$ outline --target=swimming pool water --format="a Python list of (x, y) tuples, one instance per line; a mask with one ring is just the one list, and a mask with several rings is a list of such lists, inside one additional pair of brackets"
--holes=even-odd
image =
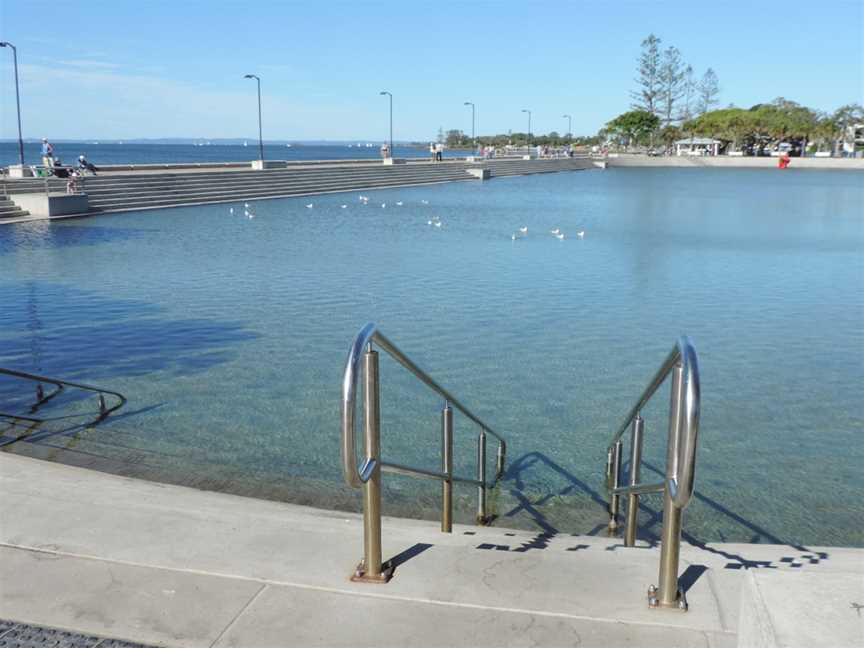
[[(491, 500), (500, 523), (552, 532), (600, 532), (605, 522), (602, 476), (607, 441), (680, 334), (690, 334), (699, 353), (703, 402), (695, 500), (685, 513), (685, 532), (697, 540), (754, 541), (864, 546), (862, 380), (864, 376), (864, 184), (855, 172), (700, 169), (613, 169), (364, 192), (371, 200), (364, 206), (355, 193), (249, 203), (255, 218), (244, 217), (242, 204), (169, 209), (0, 227), (0, 366), (102, 385), (125, 393), (129, 405), (97, 427), (76, 428), (85, 417), (57, 420), (18, 442), (5, 434), (3, 449), (127, 474), (332, 508), (357, 509), (360, 494), (342, 485), (339, 465), (339, 407), (341, 376), (348, 347), (363, 323), (374, 320), (390, 338), (509, 441), (508, 472)], [(382, 354), (382, 442), (385, 459), (433, 468), (439, 466), (439, 400)], [(440, 486), (387, 474), (385, 480), (385, 513), (428, 517), (437, 515)], [(668, 390), (662, 390), (648, 410), (644, 475), (663, 468)], [(461, 474), (472, 471), (476, 428), (456, 416), (456, 467)], [(0, 409), (20, 409), (30, 395), (17, 380), (0, 379)], [(53, 401), (44, 413), (59, 416), (91, 411), (93, 402), (68, 394)], [(643, 537), (657, 536), (657, 497), (645, 497)], [(474, 489), (456, 486), (460, 519), (471, 517)], [(529, 228), (526, 237), (510, 240), (519, 227)], [(556, 226), (566, 234), (561, 242), (549, 232)]]

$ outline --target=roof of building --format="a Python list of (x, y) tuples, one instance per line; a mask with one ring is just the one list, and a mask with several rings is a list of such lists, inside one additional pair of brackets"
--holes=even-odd
[(687, 145), (691, 144), (696, 145), (704, 145), (723, 144), (720, 140), (710, 138), (696, 137), (691, 138), (687, 138), (678, 140), (674, 143), (677, 145)]

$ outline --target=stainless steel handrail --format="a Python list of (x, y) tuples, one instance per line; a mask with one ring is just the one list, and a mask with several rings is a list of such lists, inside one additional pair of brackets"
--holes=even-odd
[[(348, 486), (364, 489), (364, 558), (352, 579), (361, 581), (372, 582), (388, 581), (390, 574), (381, 561), (380, 472), (385, 471), (411, 476), (434, 479), (442, 482), (442, 531), (452, 531), (452, 484), (457, 481), (478, 487), (478, 522), (486, 523), (486, 491), (494, 485), (503, 473), (506, 456), (506, 441), (411, 360), (372, 323), (368, 323), (360, 330), (350, 347), (343, 376), (341, 414), (342, 443), (341, 447), (343, 475)], [(442, 471), (407, 466), (382, 460), (380, 456), (380, 422), (378, 374), (378, 357), (373, 344), (386, 352), (444, 400), (442, 412)], [(477, 443), (477, 479), (453, 475), (453, 408), (480, 427)], [(356, 444), (356, 400), (361, 359), (364, 365), (365, 454), (362, 464), (358, 464)], [(486, 435), (494, 436), (498, 441), (495, 478), (488, 484), (486, 477)]]
[[(690, 339), (682, 335), (612, 437), (607, 448), (606, 483), (609, 494), (610, 531), (617, 531), (620, 497), (627, 496), (628, 500), (625, 539), (625, 546), (635, 546), (639, 495), (660, 492), (664, 493), (664, 508), (660, 564), (659, 587), (651, 586), (649, 590), (649, 604), (653, 607), (672, 607), (687, 610), (686, 600), (677, 583), (683, 510), (688, 506), (692, 497), (695, 481), (695, 460), (699, 429), (701, 395), (697, 355)], [(647, 484), (639, 482), (644, 426), (641, 411), (670, 374), (672, 376), (665, 480), (661, 483)], [(632, 434), (629, 485), (621, 485), (623, 445), (622, 437), (629, 428)]]
[[(360, 360), (364, 349), (374, 342), (451, 405), (480, 427), (484, 432), (493, 436), (499, 441), (499, 456), (506, 455), (506, 441), (461, 403), (447, 390), (441, 386), (407, 357), (402, 351), (379, 331), (374, 323), (367, 323), (357, 335), (350, 349), (343, 378), (342, 397), (342, 455), (343, 473), (349, 486), (358, 488), (369, 479), (377, 463), (375, 458), (367, 457), (362, 467), (358, 467), (356, 460), (355, 424), (356, 404), (356, 390)], [(421, 475), (427, 471), (402, 466), (403, 471), (414, 471)], [(393, 468), (396, 465), (380, 463)], [(502, 467), (498, 466), (498, 475)]]
[[(127, 400), (123, 394), (112, 390), (40, 375), (4, 368), (0, 368), (0, 374), (31, 381), (37, 382), (37, 399), (30, 409), (30, 413), (34, 413), (42, 405), (55, 397), (66, 387), (92, 392), (99, 395), (99, 415), (96, 421), (100, 421), (126, 404)], [(0, 413), (8, 417), (41, 422), (43, 420), (12, 414)], [(117, 402), (109, 408), (105, 402), (104, 395), (109, 395), (116, 398)], [(46, 395), (42, 390), (41, 383), (53, 385), (56, 389)]]
[[(613, 452), (617, 442), (631, 426), (633, 421), (676, 366), (681, 364), (686, 388), (683, 405), (684, 443), (680, 445), (676, 456), (672, 475), (666, 480), (677, 508), (685, 509), (691, 500), (694, 484), (695, 454), (699, 427), (700, 391), (697, 356), (689, 337), (681, 336), (676, 344), (626, 417), (618, 431), (613, 435), (606, 452)], [(633, 487), (623, 487), (614, 489), (620, 494), (626, 494)]]

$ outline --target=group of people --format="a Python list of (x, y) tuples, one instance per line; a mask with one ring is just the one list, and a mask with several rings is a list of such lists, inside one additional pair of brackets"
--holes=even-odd
[(98, 168), (88, 160), (83, 154), (79, 155), (76, 168), (68, 167), (64, 167), (60, 159), (55, 155), (53, 146), (46, 138), (42, 138), (42, 161), (45, 168), (52, 171), (58, 177), (66, 177), (63, 171), (67, 173), (71, 170), (76, 171), (82, 175), (88, 172), (94, 175), (97, 175)]
[(42, 138), (42, 159), (43, 165), (49, 174), (59, 178), (63, 178), (67, 179), (66, 192), (70, 194), (74, 193), (78, 193), (81, 187), (81, 180), (86, 173), (97, 174), (98, 168), (87, 160), (83, 154), (78, 157), (77, 166), (64, 166), (59, 158), (55, 154), (53, 146), (46, 138)]
[(443, 158), (443, 153), (444, 145), (441, 143), (436, 143), (432, 142), (429, 146), (430, 155), (432, 161), (441, 161)]

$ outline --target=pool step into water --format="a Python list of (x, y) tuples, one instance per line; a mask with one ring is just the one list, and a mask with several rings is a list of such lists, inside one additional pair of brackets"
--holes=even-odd
[[(481, 165), (459, 161), (442, 163), (416, 162), (386, 166), (378, 164), (350, 164), (311, 166), (258, 171), (230, 169), (199, 171), (141, 173), (89, 176), (84, 181), (92, 212), (109, 212), (270, 198), (448, 182), (475, 180), (467, 171)], [(492, 177), (498, 177), (577, 170), (592, 168), (592, 161), (586, 158), (535, 160), (489, 160), (481, 166), (489, 169)], [(7, 182), (7, 190), (13, 201), (16, 193), (44, 191), (45, 180), (21, 180)], [(52, 191), (64, 191), (66, 182), (60, 179), (50, 179), (48, 184)]]
[(29, 212), (18, 207), (12, 200), (7, 197), (0, 197), (0, 223), (4, 219), (20, 218), (29, 216)]

